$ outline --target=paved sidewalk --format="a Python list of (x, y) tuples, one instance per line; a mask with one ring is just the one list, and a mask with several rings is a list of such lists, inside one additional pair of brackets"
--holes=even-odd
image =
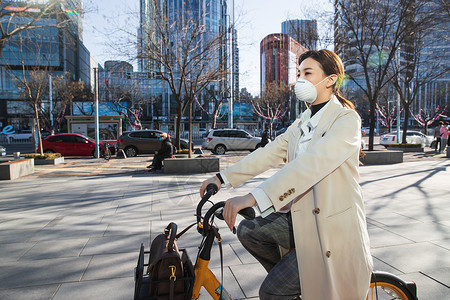
[[(150, 239), (157, 235), (171, 221), (176, 221), (181, 229), (194, 221), (194, 210), (199, 199), (198, 190), (201, 182), (213, 174), (178, 175), (152, 174), (144, 171), (148, 157), (139, 157), (123, 160), (67, 159), (64, 166), (36, 166), (35, 174), (12, 181), (0, 181), (0, 299), (133, 299), (133, 269), (136, 263), (140, 242), (148, 247)], [(376, 269), (391, 272), (418, 284), (419, 299), (450, 299), (450, 160), (434, 155), (431, 159), (406, 159), (403, 164), (361, 167), (361, 180), (367, 212), (369, 232)], [(241, 299), (257, 298), (259, 287), (266, 272), (242, 247), (235, 236), (219, 223), (224, 242), (225, 264), (224, 285), (234, 298)], [(277, 170), (271, 170), (235, 190), (223, 190), (211, 200), (218, 201), (249, 192)], [(186, 249), (193, 260), (201, 237), (193, 229), (179, 240), (179, 246)], [(221, 168), (243, 157), (240, 153), (223, 156), (221, 160)], [(215, 247), (211, 265), (220, 278), (219, 253)], [(201, 299), (210, 299), (204, 292)]]

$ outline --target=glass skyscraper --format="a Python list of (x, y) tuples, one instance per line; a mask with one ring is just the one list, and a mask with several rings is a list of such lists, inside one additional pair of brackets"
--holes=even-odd
[[(223, 67), (229, 70), (229, 74), (234, 73), (235, 77), (239, 71), (238, 65), (238, 50), (236, 42), (237, 33), (232, 29), (234, 0), (140, 0), (140, 26), (138, 32), (138, 72), (147, 72), (158, 79), (158, 72), (164, 72), (160, 62), (150, 61), (143, 52), (147, 44), (149, 39), (157, 40), (158, 37), (149, 37), (152, 27), (162, 25), (160, 24), (155, 24), (155, 14), (163, 14), (163, 19), (167, 21), (167, 26), (173, 28), (170, 24), (174, 24), (178, 20), (191, 20), (193, 23), (203, 27), (208, 34), (202, 35), (201, 39), (211, 38), (215, 38), (219, 36), (223, 36), (222, 41), (215, 51), (215, 59), (206, 63)], [(219, 97), (228, 98), (238, 95), (239, 85), (234, 80), (234, 86), (231, 82), (232, 75), (228, 75), (226, 80), (222, 80), (219, 82), (212, 82), (207, 89), (214, 91)], [(155, 84), (155, 96), (162, 99), (163, 105), (163, 110), (162, 114), (169, 116), (174, 114), (175, 104), (169, 99), (171, 92), (165, 83), (160, 80), (160, 83)], [(177, 55), (182, 55), (176, 47), (176, 42), (174, 41), (170, 50)], [(172, 33), (171, 38), (177, 34)], [(158, 35), (156, 29), (154, 35)], [(183, 30), (178, 27), (177, 30)], [(198, 44), (202, 45), (202, 41)], [(204, 44), (208, 44), (204, 40)], [(237, 91), (232, 92), (232, 89)]]
[[(70, 74), (72, 80), (79, 80), (85, 82), (85, 86), (91, 86), (91, 55), (82, 42), (82, 19), (81, 14), (82, 0), (67, 0), (54, 7), (52, 13), (36, 21), (35, 25), (43, 26), (26, 30), (9, 38), (5, 44), (0, 60), (0, 126), (13, 125), (16, 129), (28, 128), (31, 124), (30, 120), (34, 115), (29, 105), (24, 102), (15, 85), (15, 78), (19, 78), (24, 69), (26, 74), (30, 70), (41, 70), (46, 72), (50, 75), (63, 75)], [(30, 9), (27, 15), (15, 17), (10, 20), (7, 15), (0, 20), (5, 27), (9, 21), (12, 28), (25, 24), (44, 8), (51, 1), (36, 1), (29, 5)], [(3, 3), (2, 9), (7, 10), (20, 9), (25, 1), (8, 1), (7, 5)], [(47, 90), (44, 99), (49, 99)], [(56, 26), (63, 23), (65, 26)]]

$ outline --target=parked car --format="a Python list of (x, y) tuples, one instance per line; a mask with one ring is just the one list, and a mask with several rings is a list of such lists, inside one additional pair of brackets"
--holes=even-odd
[(0, 145), (0, 156), (6, 156), (6, 148), (5, 147)]
[[(136, 130), (134, 131), (129, 131), (125, 132), (119, 137), (118, 142), (118, 149), (124, 151), (126, 156), (133, 157), (139, 154), (152, 154), (160, 149), (162, 143), (159, 139), (159, 135), (163, 132), (158, 130)], [(181, 149), (188, 149), (188, 141), (181, 138)]]
[[(95, 146), (96, 144), (94, 140), (81, 134), (69, 133), (66, 134), (62, 134), (52, 135), (48, 137), (42, 141), (43, 149), (44, 153), (61, 153), (62, 156), (95, 156)], [(113, 145), (109, 145), (109, 149), (111, 152), (111, 154), (115, 154), (115, 148)], [(101, 151), (105, 148), (105, 143), (101, 142), (99, 146)]]
[(252, 136), (247, 132), (243, 130), (239, 129), (215, 129), (210, 131), (202, 145), (202, 149), (210, 150), (214, 153), (219, 155), (223, 155), (226, 151), (243, 150), (248, 150), (252, 151), (260, 147), (261, 147), (261, 138)]
[[(370, 131), (370, 127), (362, 127), (361, 130), (363, 136), (368, 135), (369, 135)], [(377, 130), (375, 127), (374, 129), (374, 133), (376, 136), (377, 132)]]
[(8, 141), (8, 143), (12, 143), (12, 142), (20, 140), (21, 141), (31, 141), (32, 139), (32, 131), (30, 130), (22, 130), (21, 132), (17, 133), (10, 134), (6, 136)]
[[(407, 143), (419, 143), (423, 145), (424, 146), (430, 146), (431, 144), (434, 139), (432, 136), (428, 136), (418, 131), (414, 131), (410, 130), (412, 131), (407, 131), (407, 135), (406, 139)], [(397, 132), (393, 131), (380, 137), (380, 144), (386, 147), (387, 147), (391, 144), (397, 143)], [(401, 142), (403, 131), (401, 131), (400, 134), (400, 142)]]

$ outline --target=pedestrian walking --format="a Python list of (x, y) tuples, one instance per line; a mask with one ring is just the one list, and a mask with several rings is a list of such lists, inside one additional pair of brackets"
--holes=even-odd
[[(361, 300), (366, 298), (373, 266), (368, 235), (358, 171), (361, 142), (361, 121), (352, 103), (339, 95), (339, 88), (345, 75), (341, 59), (330, 50), (307, 51), (299, 57), (300, 77), (295, 87), (296, 97), (312, 105), (281, 135), (272, 142), (202, 183), (200, 195), (204, 194), (208, 183), (229, 185), (236, 187), (287, 160), (286, 165), (249, 194), (228, 199), (224, 208), (223, 217), (231, 230), (234, 225), (238, 211), (244, 208), (254, 206), (261, 211), (261, 215), (253, 220), (242, 220), (237, 231), (238, 237), (244, 247), (261, 263), (268, 273), (259, 290), (259, 298), (263, 300), (289, 299), (298, 298), (300, 294), (303, 299), (352, 300)], [(293, 250), (281, 257), (279, 246)]]
[(440, 130), (440, 138), (441, 136), (440, 148), (439, 152), (441, 153), (444, 152), (445, 149), (447, 145), (449, 135), (449, 131), (446, 125), (441, 121), (440, 123), (442, 123)]
[(439, 146), (439, 153), (440, 151), (440, 140), (441, 142), (440, 132), (441, 124), (440, 123), (442, 123), (443, 122), (438, 123), (440, 124), (434, 129), (435, 146), (435, 150), (437, 153), (438, 149)]

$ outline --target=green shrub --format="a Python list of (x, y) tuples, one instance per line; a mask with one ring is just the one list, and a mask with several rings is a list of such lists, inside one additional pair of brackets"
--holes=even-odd
[(408, 143), (404, 144), (400, 143), (393, 143), (395, 144), (391, 144), (387, 147), (392, 148), (422, 148), (422, 144), (418, 143)]
[(32, 153), (34, 154), (25, 154), (24, 156), (25, 158), (34, 159), (42, 159), (49, 160), (59, 158), (61, 157), (61, 154), (59, 153), (44, 153), (43, 155), (36, 153)]

